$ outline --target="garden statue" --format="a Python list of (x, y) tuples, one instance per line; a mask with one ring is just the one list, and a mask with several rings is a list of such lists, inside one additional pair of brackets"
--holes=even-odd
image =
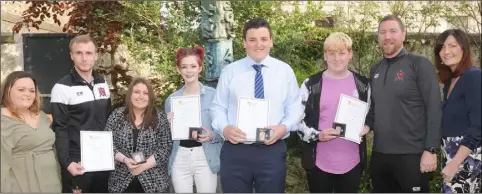
[(233, 50), (232, 41), (235, 36), (235, 25), (233, 11), (231, 7), (231, 3), (228, 1), (202, 0), (201, 5), (202, 16), (201, 21), (201, 30), (204, 41), (206, 42), (204, 47), (206, 52), (204, 60), (204, 66), (205, 66), (203, 78), (206, 80), (206, 84), (212, 87), (216, 87), (221, 71), (224, 67), (233, 61)]

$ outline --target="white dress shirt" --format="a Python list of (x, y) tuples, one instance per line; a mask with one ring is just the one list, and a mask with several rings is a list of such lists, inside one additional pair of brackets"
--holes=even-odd
[(262, 69), (262, 73), (264, 85), (264, 98), (270, 101), (269, 121), (268, 125), (277, 125), (284, 124), (287, 128), (287, 133), (284, 138), (288, 137), (290, 131), (294, 131), (296, 126), (301, 120), (303, 115), (303, 111), (301, 103), (301, 97), (299, 93), (299, 87), (294, 73), (291, 67), (287, 64), (277, 59), (273, 58), (268, 55), (261, 63), (257, 63), (249, 57), (243, 58), (228, 65), (222, 70), (213, 101), (211, 105), (210, 112), (213, 130), (219, 134), (224, 138), (223, 133), (224, 128), (228, 125), (236, 126), (238, 99), (241, 97), (250, 98), (254, 98), (254, 83), (256, 71), (251, 65), (260, 64), (265, 65)]

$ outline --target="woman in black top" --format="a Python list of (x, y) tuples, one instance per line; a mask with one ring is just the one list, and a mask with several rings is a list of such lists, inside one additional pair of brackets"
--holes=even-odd
[[(154, 103), (155, 99), (153, 90), (148, 81), (142, 78), (136, 78), (132, 82), (128, 89), (125, 107), (118, 108), (109, 117), (105, 130), (113, 132), (114, 153), (116, 162), (115, 169), (111, 174), (108, 185), (109, 192), (119, 193), (122, 192), (134, 193), (153, 192), (168, 192), (169, 186), (168, 167), (168, 161), (172, 146), (172, 141), (170, 137), (170, 128), (165, 113), (156, 109)], [(141, 161), (143, 157), (146, 161)]]

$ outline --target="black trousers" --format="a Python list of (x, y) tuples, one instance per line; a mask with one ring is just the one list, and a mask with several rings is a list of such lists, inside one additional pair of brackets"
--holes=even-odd
[(87, 172), (82, 175), (73, 177), (66, 169), (62, 168), (61, 172), (62, 184), (62, 193), (72, 193), (74, 189), (82, 189), (81, 193), (108, 193), (108, 179), (111, 171), (97, 172)]
[(124, 192), (125, 193), (145, 193), (145, 191), (144, 191), (140, 182), (137, 177), (134, 177), (133, 179)]
[(286, 153), (287, 149), (283, 139), (273, 144), (268, 146), (264, 145), (244, 144), (238, 144), (234, 145), (227, 141), (223, 145), (220, 158), (221, 160), (221, 167), (220, 172), (222, 188), (223, 192), (228, 193), (253, 193), (253, 187), (256, 193), (285, 193), (286, 165)]
[(322, 170), (315, 166), (314, 168), (310, 169), (306, 169), (307, 177), (309, 188), (310, 193), (356, 193), (358, 192), (362, 173), (360, 165), (358, 165), (348, 172), (344, 174), (334, 174), (326, 172)]
[(429, 183), (432, 173), (421, 173), (420, 168), (421, 154), (386, 154), (375, 152), (373, 152), (371, 156), (370, 169), (371, 182), (373, 190), (372, 192), (381, 193), (412, 193), (416, 192), (429, 193)]

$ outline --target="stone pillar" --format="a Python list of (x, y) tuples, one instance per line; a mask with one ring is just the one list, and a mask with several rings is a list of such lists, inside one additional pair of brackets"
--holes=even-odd
[(227, 65), (233, 61), (233, 50), (232, 41), (235, 36), (235, 25), (233, 11), (231, 7), (231, 3), (228, 1), (201, 0), (201, 7), (202, 11), (201, 26), (202, 36), (205, 42), (206, 42), (204, 47), (206, 54), (204, 60), (204, 65), (205, 67), (203, 77), (206, 81), (206, 84), (212, 87), (216, 87), (222, 69)]

